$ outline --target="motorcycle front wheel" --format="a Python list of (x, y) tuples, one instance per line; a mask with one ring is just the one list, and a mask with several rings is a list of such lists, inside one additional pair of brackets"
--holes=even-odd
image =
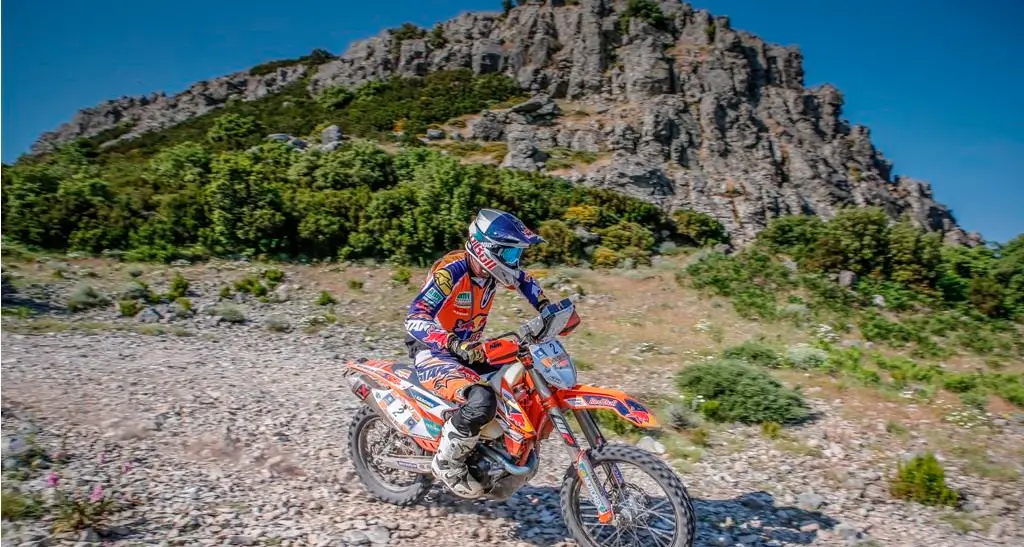
[(432, 483), (432, 476), (387, 467), (380, 464), (380, 459), (384, 457), (422, 455), (426, 454), (414, 441), (396, 431), (374, 410), (364, 406), (354, 417), (350, 425), (348, 434), (350, 457), (355, 471), (360, 480), (370, 493), (379, 500), (401, 506), (406, 506), (418, 502), (428, 491)]
[[(561, 485), (560, 500), (563, 517), (572, 537), (583, 547), (692, 547), (695, 535), (695, 522), (693, 506), (683, 483), (666, 463), (650, 453), (635, 447), (621, 444), (606, 444), (590, 451), (589, 458), (593, 465), (596, 480), (602, 484), (616, 516), (612, 523), (599, 522), (597, 509), (591, 501), (573, 466), (568, 469)], [(612, 466), (619, 468), (622, 481), (616, 480)]]

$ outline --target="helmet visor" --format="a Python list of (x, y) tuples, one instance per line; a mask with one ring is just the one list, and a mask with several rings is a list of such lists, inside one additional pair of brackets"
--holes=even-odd
[(524, 249), (515, 247), (500, 247), (495, 250), (495, 254), (502, 263), (511, 267), (518, 267)]

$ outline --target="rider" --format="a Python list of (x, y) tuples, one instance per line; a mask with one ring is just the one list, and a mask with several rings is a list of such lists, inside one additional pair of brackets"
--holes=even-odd
[[(477, 443), (480, 430), (496, 416), (496, 394), (480, 375), (496, 370), (487, 363), (479, 342), (493, 299), (497, 282), (509, 289), (517, 289), (537, 311), (549, 303), (539, 284), (518, 265), (525, 248), (545, 241), (512, 214), (494, 209), (482, 209), (469, 227), (469, 237), (464, 250), (452, 251), (434, 263), (422, 288), (411, 304), (405, 323), (409, 353), (414, 359), (418, 380), (423, 386), (447, 400), (463, 403), (444, 425), (438, 450), (432, 461), (433, 473), (458, 495), (471, 498), (482, 494), (482, 486), (468, 472), (465, 460)], [(578, 325), (578, 317), (574, 317), (562, 334), (566, 334)]]

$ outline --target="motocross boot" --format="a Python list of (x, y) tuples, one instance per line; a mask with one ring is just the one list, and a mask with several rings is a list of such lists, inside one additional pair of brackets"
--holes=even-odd
[(453, 492), (460, 497), (469, 498), (479, 497), (483, 492), (483, 486), (469, 474), (465, 460), (477, 443), (479, 436), (466, 436), (459, 432), (449, 419), (444, 425), (438, 450), (432, 461), (432, 470), (435, 476), (443, 482)]

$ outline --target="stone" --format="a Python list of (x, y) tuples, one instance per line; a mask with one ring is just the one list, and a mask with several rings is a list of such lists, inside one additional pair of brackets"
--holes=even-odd
[(387, 543), (390, 536), (390, 532), (386, 527), (379, 525), (373, 525), (363, 531), (367, 538), (369, 538), (370, 542), (380, 544)]
[(136, 317), (136, 320), (143, 323), (157, 323), (161, 321), (164, 317), (153, 307), (148, 307), (141, 311)]
[(253, 537), (246, 535), (235, 535), (228, 538), (228, 543), (232, 545), (243, 545), (248, 546), (257, 544), (257, 539)]
[(644, 436), (637, 442), (636, 446), (641, 449), (658, 455), (663, 454), (666, 452), (665, 446), (661, 443), (649, 436)]
[(875, 307), (882, 308), (886, 308), (886, 300), (884, 296), (876, 294), (872, 296), (872, 303)]
[(349, 530), (342, 536), (345, 542), (352, 545), (367, 545), (371, 543), (371, 541), (367, 534), (359, 530)]
[(839, 272), (838, 281), (839, 286), (845, 288), (849, 288), (853, 286), (857, 279), (856, 273), (848, 270), (843, 270)]
[(426, 136), (428, 140), (441, 140), (445, 138), (445, 134), (444, 130), (431, 128), (426, 130)]
[(338, 125), (331, 125), (321, 131), (320, 138), (322, 146), (340, 142), (343, 136), (342, 131)]
[(825, 498), (818, 494), (811, 492), (807, 492), (798, 495), (797, 500), (798, 506), (802, 509), (809, 511), (815, 511), (821, 508), (826, 502)]

